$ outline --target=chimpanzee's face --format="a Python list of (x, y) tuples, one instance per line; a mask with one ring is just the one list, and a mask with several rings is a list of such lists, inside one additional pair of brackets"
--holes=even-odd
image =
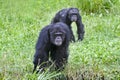
[(69, 10), (68, 13), (68, 18), (73, 22), (77, 21), (79, 12), (78, 9), (74, 8), (73, 8)]
[(52, 43), (53, 44), (57, 46), (61, 46), (65, 39), (65, 31), (59, 26), (61, 25), (54, 25), (56, 26), (52, 26), (52, 28), (50, 30), (50, 40)]

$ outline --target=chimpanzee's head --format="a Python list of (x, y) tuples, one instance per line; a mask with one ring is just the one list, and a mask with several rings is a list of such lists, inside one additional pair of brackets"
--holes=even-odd
[(68, 18), (71, 19), (69, 20), (73, 22), (77, 21), (79, 13), (79, 10), (76, 8), (70, 8), (68, 11)]
[[(52, 26), (51, 27), (49, 30), (50, 38), (50, 42), (55, 45), (57, 46), (61, 46), (62, 44), (65, 40), (66, 34), (65, 36), (66, 33), (64, 29), (64, 25), (63, 24), (62, 25), (60, 21), (59, 23), (57, 23)], [(66, 26), (65, 25), (65, 27), (66, 27)]]

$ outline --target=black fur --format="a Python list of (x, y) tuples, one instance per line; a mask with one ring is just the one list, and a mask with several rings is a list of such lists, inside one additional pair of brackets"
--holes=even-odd
[[(71, 23), (74, 22), (70, 20), (69, 15), (71, 14), (70, 10), (76, 11), (77, 13), (76, 12), (77, 18), (76, 22), (75, 20), (77, 27), (78, 40), (83, 40), (85, 31), (84, 30), (84, 26), (82, 22), (81, 15), (80, 17), (79, 10), (76, 8), (66, 8), (68, 9), (63, 9), (61, 10), (57, 13), (56, 14), (51, 23), (62, 22), (67, 24), (70, 30), (71, 37), (71, 41), (74, 41), (75, 43), (75, 38), (72, 31), (71, 27)], [(73, 14), (72, 13), (72, 15), (73, 15)]]
[[(67, 25), (61, 22), (57, 22), (59, 23), (51, 24), (42, 29), (39, 35), (38, 42), (37, 40), (36, 47), (36, 51), (34, 55), (34, 59), (33, 64), (34, 62), (34, 67), (33, 72), (35, 71), (37, 66), (39, 66), (39, 69), (44, 69), (48, 63), (49, 61), (49, 56), (50, 56), (52, 61), (55, 62), (56, 69), (58, 70), (64, 68), (64, 66), (67, 62), (69, 53), (68, 54), (68, 49), (70, 38), (70, 31)], [(58, 32), (62, 32), (65, 36), (64, 40), (63, 40), (61, 45), (59, 45), (59, 46), (52, 43), (55, 41), (50, 41), (55, 39), (50, 39), (54, 37), (53, 34), (54, 36), (53, 32), (51, 35), (51, 31), (52, 33), (55, 29), (57, 33)]]

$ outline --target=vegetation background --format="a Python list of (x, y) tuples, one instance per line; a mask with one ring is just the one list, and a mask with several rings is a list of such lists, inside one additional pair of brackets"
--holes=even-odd
[[(0, 80), (48, 80), (52, 80), (59, 75), (64, 74), (64, 75), (68, 75), (69, 79), (70, 80), (83, 80), (81, 79), (90, 80), (99, 80), (104, 78), (106, 80), (120, 80), (120, 0), (0, 0)], [(37, 38), (39, 33), (42, 28), (50, 23), (55, 14), (55, 13), (64, 8), (68, 8), (71, 7), (77, 7), (80, 11), (81, 17), (82, 15), (82, 20), (85, 26), (85, 36), (84, 40), (80, 42), (70, 43), (70, 47), (69, 48), (70, 54), (67, 67), (66, 68), (63, 72), (59, 73), (46, 71), (45, 73), (41, 74), (32, 74), (33, 65), (32, 60), (33, 62), (33, 57), (35, 50), (34, 48), (36, 43)], [(75, 36), (76, 34), (76, 26), (73, 22), (72, 26)]]

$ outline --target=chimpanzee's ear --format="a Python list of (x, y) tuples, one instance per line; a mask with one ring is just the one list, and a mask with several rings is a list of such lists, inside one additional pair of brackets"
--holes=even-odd
[(48, 28), (48, 36), (50, 36), (50, 32), (52, 31), (53, 24), (50, 24)]
[(50, 35), (53, 30), (53, 28), (54, 24), (50, 24), (48, 27), (46, 38), (46, 40), (50, 42)]

